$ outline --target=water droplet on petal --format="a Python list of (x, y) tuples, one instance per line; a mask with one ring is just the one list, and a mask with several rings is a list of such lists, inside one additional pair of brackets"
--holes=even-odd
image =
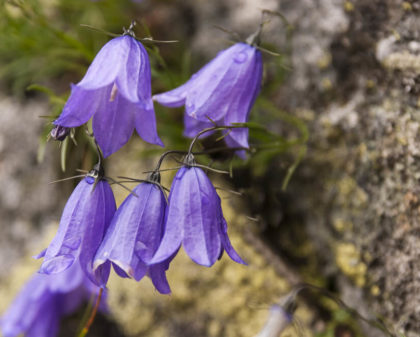
[(95, 180), (93, 177), (89, 176), (88, 175), (85, 179), (85, 180), (88, 184), (92, 184), (96, 181)]
[(187, 102), (186, 107), (187, 110), (192, 112), (193, 111), (195, 110), (195, 106), (194, 103), (190, 102)]
[(245, 52), (241, 52), (235, 55), (237, 56), (234, 57), (234, 61), (238, 63), (242, 63), (246, 61), (247, 59), (248, 58), (246, 53)]

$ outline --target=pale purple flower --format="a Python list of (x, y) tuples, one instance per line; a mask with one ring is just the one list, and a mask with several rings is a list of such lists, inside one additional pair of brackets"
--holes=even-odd
[(177, 173), (172, 184), (170, 195), (164, 234), (160, 245), (151, 262), (156, 263), (163, 261), (177, 252), (182, 244), (186, 252), (194, 262), (206, 266), (211, 266), (220, 258), (224, 250), (236, 262), (246, 264), (234, 250), (227, 235), (227, 225), (222, 213), (221, 201), (211, 182), (202, 169), (194, 166), (183, 166)]
[(83, 79), (77, 84), (72, 86), (71, 94), (61, 114), (54, 124), (59, 126), (68, 128), (80, 126), (85, 123), (93, 116), (92, 126), (94, 135), (106, 158), (122, 147), (130, 138), (134, 130), (147, 142), (164, 146), (157, 134), (155, 114), (151, 94), (151, 71), (147, 52), (141, 43), (129, 34), (111, 40), (102, 48), (96, 56)]
[(92, 273), (93, 259), (97, 250), (101, 243), (107, 229), (115, 212), (116, 208), (115, 200), (110, 186), (105, 180), (98, 178), (96, 182), (92, 176), (87, 176), (79, 183), (71, 195), (65, 206), (60, 222), (58, 232), (46, 250), (37, 257), (45, 257), (40, 269), (40, 273), (50, 274), (59, 273), (67, 269), (76, 262), (80, 263), (81, 268), (94, 283), (95, 279)]
[[(60, 319), (64, 316), (72, 314), (83, 302), (87, 302), (91, 298), (92, 294), (98, 294), (99, 288), (92, 283), (85, 275), (78, 263), (74, 263), (69, 269), (61, 273), (52, 275), (48, 275), (36, 273), (25, 285), (7, 310), (3, 315), (0, 321), (1, 330), (4, 337), (14, 337), (23, 334), (27, 337), (52, 337), (56, 336), (59, 328)], [(106, 302), (103, 297), (101, 301), (101, 309), (106, 310)]]
[(131, 194), (127, 197), (118, 209), (114, 217), (102, 243), (96, 254), (94, 262), (94, 271), (100, 284), (106, 284), (111, 263), (118, 275), (122, 277), (130, 277), (139, 282), (146, 274), (150, 277), (154, 285), (159, 292), (165, 294), (170, 293), (170, 289), (164, 272), (169, 268), (170, 257), (165, 261), (152, 265), (148, 265), (159, 245), (163, 234), (166, 205), (165, 197), (161, 189), (156, 184), (144, 182), (138, 185), (133, 191), (136, 195)]
[[(249, 114), (260, 89), (262, 76), (262, 57), (260, 51), (253, 46), (243, 43), (237, 43), (227, 49), (222, 51), (211, 61), (195, 74), (191, 78), (188, 82), (175, 89), (165, 93), (155, 95), (154, 99), (164, 106), (173, 107), (178, 107), (185, 105), (186, 116), (184, 120), (185, 124), (185, 130), (184, 134), (188, 137), (192, 137), (204, 128), (214, 126), (212, 121), (219, 125), (230, 125), (234, 123), (243, 123), (248, 121)], [(229, 147), (248, 147), (248, 129), (244, 128), (232, 129), (226, 137), (226, 142)]]

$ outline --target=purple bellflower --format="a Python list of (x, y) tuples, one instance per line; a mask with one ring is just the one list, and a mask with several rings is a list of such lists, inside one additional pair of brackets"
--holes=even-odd
[(182, 243), (186, 252), (194, 262), (208, 267), (214, 264), (221, 256), (225, 250), (232, 260), (242, 264), (246, 264), (232, 247), (227, 232), (227, 225), (222, 213), (221, 201), (211, 182), (202, 169), (193, 165), (190, 154), (189, 165), (183, 166), (177, 173), (173, 181), (169, 198), (169, 203), (165, 225), (165, 231), (160, 245), (151, 262), (156, 263), (162, 262), (177, 252)]
[[(88, 302), (92, 294), (98, 294), (99, 288), (92, 283), (84, 274), (79, 264), (75, 263), (68, 269), (62, 273), (52, 275), (48, 275), (36, 273), (25, 285), (21, 291), (1, 318), (0, 323), (1, 330), (4, 337), (14, 337), (23, 334), (28, 337), (55, 337), (57, 334), (61, 317), (72, 314), (84, 302)], [(103, 296), (101, 303), (100, 309), (107, 310), (105, 301)]]
[(43, 251), (37, 258), (44, 257), (40, 270), (41, 273), (48, 274), (60, 273), (65, 270), (78, 261), (82, 269), (91, 280), (95, 282), (92, 269), (94, 256), (101, 243), (107, 229), (116, 210), (116, 205), (112, 190), (107, 181), (98, 176), (98, 171), (94, 169), (79, 183), (71, 195), (65, 206), (60, 222), (58, 232), (46, 250)]
[[(248, 121), (249, 114), (260, 89), (262, 77), (262, 59), (261, 52), (252, 45), (244, 43), (237, 43), (229, 48), (220, 52), (214, 59), (193, 75), (189, 81), (174, 90), (156, 95), (154, 99), (161, 104), (168, 107), (178, 107), (185, 105), (186, 114), (184, 118), (185, 129), (184, 136), (192, 137), (205, 128), (214, 126), (214, 122), (218, 125), (230, 125), (234, 123), (243, 123)], [(230, 131), (225, 140), (229, 147), (243, 147), (248, 148), (248, 128), (237, 128)]]
[(131, 277), (138, 281), (142, 279), (146, 274), (150, 277), (154, 285), (159, 292), (164, 294), (171, 293), (166, 277), (165, 272), (168, 268), (171, 257), (157, 264), (148, 265), (159, 245), (163, 234), (166, 205), (165, 196), (157, 183), (145, 182), (138, 185), (133, 191), (136, 195), (131, 194), (127, 197), (118, 209), (114, 217), (102, 243), (96, 254), (94, 262), (94, 271), (100, 284), (106, 284), (111, 264), (118, 275), (122, 277)]
[(140, 137), (147, 142), (164, 146), (157, 133), (155, 115), (151, 93), (151, 71), (147, 52), (141, 43), (129, 34), (111, 40), (102, 48), (96, 56), (83, 79), (77, 84), (72, 86), (71, 94), (61, 114), (54, 124), (61, 127), (70, 128), (79, 126), (85, 123), (93, 116), (92, 127), (96, 139), (106, 157), (120, 149), (130, 138), (135, 128)]

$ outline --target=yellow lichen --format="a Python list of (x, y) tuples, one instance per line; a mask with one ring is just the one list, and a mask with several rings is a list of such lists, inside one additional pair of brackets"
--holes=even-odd
[(360, 253), (357, 249), (356, 246), (350, 243), (338, 243), (335, 248), (335, 253), (336, 263), (342, 272), (355, 282), (356, 286), (363, 287), (366, 282), (366, 272), (367, 268), (365, 264), (361, 259)]
[(345, 11), (350, 12), (354, 11), (354, 7), (355, 9), (354, 4), (350, 1), (345, 1), (344, 6)]

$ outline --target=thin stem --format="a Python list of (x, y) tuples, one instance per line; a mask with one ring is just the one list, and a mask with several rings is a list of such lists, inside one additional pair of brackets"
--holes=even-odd
[[(155, 171), (159, 171), (162, 163), (166, 156), (170, 154), (187, 154), (187, 152), (186, 151), (176, 150), (171, 150), (164, 152), (159, 159), (159, 160), (156, 167)], [(154, 171), (148, 171), (150, 172), (144, 172), (146, 173), (150, 173)]]
[(127, 187), (122, 184), (122, 183), (117, 181), (110, 177), (106, 177), (103, 179), (111, 181), (114, 184), (116, 184), (120, 186), (131, 193), (130, 194), (134, 195), (132, 196), (138, 197), (138, 195), (136, 194), (131, 190)]
[(99, 307), (103, 291), (103, 288), (100, 288), (99, 291), (95, 305), (93, 308), (92, 312), (85, 326), (79, 335), (79, 337), (85, 337), (87, 334), (90, 328), (93, 323), (97, 313), (97, 311)]
[(85, 174), (83, 175), (78, 175), (70, 177), (57, 180), (50, 182), (48, 183), (51, 184), (60, 182), (74, 179), (79, 178), (87, 176)]
[[(220, 170), (212, 168), (209, 166), (198, 164), (194, 162), (194, 164), (188, 165), (186, 166), (197, 167), (204, 169), (209, 170), (216, 173), (225, 174), (229, 174), (229, 172), (227, 171)], [(182, 164), (185, 165), (185, 163), (178, 161), (177, 162)]]
[(193, 139), (190, 144), (187, 154), (189, 155), (192, 154), (192, 150), (196, 142), (201, 135), (208, 132), (220, 130), (224, 130), (228, 129), (228, 130), (236, 128), (244, 128), (244, 126), (234, 125), (230, 125), (232, 126), (217, 126), (204, 129), (198, 133), (197, 134)]
[(143, 183), (149, 183), (154, 184), (159, 187), (162, 188), (168, 192), (170, 191), (170, 190), (159, 183), (151, 180), (140, 179), (130, 178), (131, 177), (118, 176), (118, 178), (124, 179), (128, 179), (125, 181), (118, 181), (121, 183), (134, 183), (138, 182)]
[(184, 166), (178, 166), (178, 167), (163, 169), (149, 171), (145, 171), (141, 173), (147, 174), (148, 173), (152, 173), (157, 171), (159, 172), (170, 171), (177, 170), (183, 167)]

